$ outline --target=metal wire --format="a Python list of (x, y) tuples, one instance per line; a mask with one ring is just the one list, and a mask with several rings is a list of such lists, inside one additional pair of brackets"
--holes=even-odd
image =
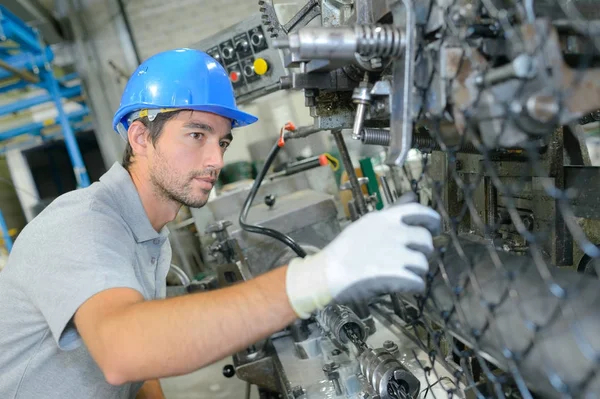
[[(597, 276), (578, 273), (578, 263), (585, 257), (599, 259), (600, 225), (593, 216), (583, 217), (577, 206), (585, 202), (594, 209), (593, 198), (583, 196), (584, 186), (569, 187), (566, 178), (569, 161), (565, 151), (585, 152), (583, 140), (575, 140), (575, 147), (565, 139), (566, 131), (558, 122), (531, 125), (525, 100), (532, 94), (531, 78), (498, 74), (518, 55), (526, 51), (540, 66), (539, 73), (557, 64), (546, 48), (553, 39), (550, 31), (542, 29), (541, 18), (547, 18), (562, 27), (560, 33), (563, 44), (571, 39), (563, 24), (577, 26), (577, 37), (599, 48), (600, 37), (592, 35), (590, 18), (598, 18), (599, 2), (558, 0), (501, 2), (489, 0), (467, 2), (434, 0), (428, 4), (427, 19), (419, 22), (417, 61), (433, 53), (439, 58), (448, 47), (456, 54), (453, 71), (436, 57), (415, 82), (420, 96), (431, 101), (423, 101), (418, 119), (427, 121), (430, 138), (422, 138), (419, 146), (432, 149), (423, 153), (421, 176), (412, 176), (413, 190), (419, 194), (431, 192), (433, 204), (442, 216), (446, 232), (435, 241), (438, 250), (427, 278), (427, 290), (422, 296), (395, 296), (389, 308), (405, 321), (407, 334), (430, 356), (427, 360), (413, 356), (423, 370), (422, 397), (439, 397), (440, 384), (449, 397), (466, 395), (479, 398), (600, 397), (600, 339), (597, 332), (600, 327), (600, 284)], [(548, 78), (538, 88), (557, 100), (556, 116), (561, 114), (574, 94), (585, 89), (586, 71), (598, 64), (598, 52), (587, 49), (572, 57), (563, 55), (573, 73), (561, 81)], [(447, 145), (448, 124), (458, 125), (461, 145)], [(440, 112), (431, 112), (430, 104), (445, 96), (448, 101)], [(472, 100), (459, 103), (467, 93), (454, 91), (463, 84)], [(477, 74), (482, 77), (479, 86), (464, 83)], [(438, 375), (439, 366), (448, 370), (453, 378)], [(498, 80), (490, 83), (483, 78), (492, 71)], [(512, 146), (506, 144), (509, 139), (519, 143)], [(448, 89), (441, 98), (440, 87)], [(592, 122), (595, 116), (582, 119)]]

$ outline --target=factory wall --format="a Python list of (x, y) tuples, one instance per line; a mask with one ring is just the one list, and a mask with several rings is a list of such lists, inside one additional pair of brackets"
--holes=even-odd
[[(97, 120), (98, 138), (107, 166), (120, 159), (124, 143), (111, 129), (110, 120), (120, 101), (120, 95), (128, 77), (137, 66), (133, 48), (116, 0), (58, 0), (63, 14), (70, 22), (76, 40), (73, 50), (85, 81), (90, 102)], [(174, 2), (165, 2), (161, 0), (131, 0), (123, 3), (128, 14), (132, 33), (142, 61), (155, 53), (171, 48), (190, 46), (217, 31), (228, 27), (258, 11), (257, 0), (185, 0)], [(274, 141), (282, 125), (290, 119), (299, 125), (312, 124), (301, 92), (289, 93), (280, 92), (246, 105), (242, 108), (260, 117), (260, 121), (255, 125), (234, 131), (235, 141), (226, 154), (226, 163), (251, 159), (249, 145), (262, 141)], [(323, 138), (314, 138), (295, 145), (301, 151), (303, 146), (318, 147), (327, 143)]]

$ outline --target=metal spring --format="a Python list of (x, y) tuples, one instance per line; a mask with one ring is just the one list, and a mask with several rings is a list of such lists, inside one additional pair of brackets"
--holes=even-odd
[(363, 128), (362, 134), (361, 141), (362, 139), (363, 144), (371, 145), (390, 146), (390, 131), (384, 129), (368, 128)]
[(357, 40), (357, 51), (360, 55), (368, 57), (397, 57), (401, 55), (404, 47), (404, 35), (399, 27), (388, 25), (357, 25), (355, 29)]
[[(362, 132), (361, 140), (363, 144), (374, 145), (389, 146), (391, 138), (390, 131), (385, 129), (371, 128), (364, 128)], [(430, 136), (423, 134), (414, 134), (412, 138), (412, 147), (421, 150), (438, 151), (442, 150), (438, 142)], [(463, 143), (463, 145), (456, 152), (469, 153), (480, 153), (472, 143)]]

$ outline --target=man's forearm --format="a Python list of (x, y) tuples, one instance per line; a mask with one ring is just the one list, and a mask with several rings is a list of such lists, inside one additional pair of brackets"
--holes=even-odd
[(160, 384), (159, 380), (149, 380), (144, 383), (141, 388), (136, 395), (136, 399), (165, 399), (165, 397)]
[(145, 380), (188, 373), (228, 356), (266, 337), (290, 324), (297, 317), (287, 299), (285, 280), (287, 267), (282, 267), (246, 282), (223, 289), (162, 300), (148, 301), (132, 305), (111, 317), (103, 327), (103, 335), (109, 342), (114, 356), (118, 356), (117, 375), (116, 383)]

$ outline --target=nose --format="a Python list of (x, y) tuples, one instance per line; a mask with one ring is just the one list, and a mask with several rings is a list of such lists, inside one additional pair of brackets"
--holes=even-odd
[(212, 143), (208, 148), (206, 148), (205, 168), (212, 168), (217, 170), (221, 170), (224, 165), (223, 152), (218, 142), (216, 144)]

